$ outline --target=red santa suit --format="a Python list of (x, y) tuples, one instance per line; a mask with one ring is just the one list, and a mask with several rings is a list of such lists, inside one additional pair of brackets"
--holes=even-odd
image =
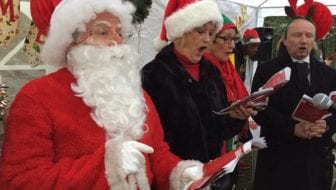
[[(77, 97), (71, 88), (71, 84), (75, 82), (73, 75), (66, 69), (62, 69), (56, 72), (32, 81), (23, 87), (16, 97), (9, 112), (0, 165), (0, 189), (97, 189), (101, 190), (109, 188), (106, 175), (108, 169), (104, 164), (106, 133), (104, 129), (98, 126), (90, 116), (91, 108), (85, 105), (80, 97)], [(179, 158), (170, 153), (167, 145), (163, 140), (163, 133), (158, 116), (149, 96), (145, 93), (145, 97), (148, 109), (144, 135), (140, 142), (153, 147), (154, 153), (145, 155), (146, 163), (146, 173), (149, 185), (155, 183), (156, 189), (169, 189), (169, 178), (173, 169), (180, 160)], [(181, 170), (176, 169), (172, 177), (180, 177)], [(118, 183), (117, 178), (110, 179), (109, 184)], [(116, 165), (114, 170), (120, 170), (120, 166)]]

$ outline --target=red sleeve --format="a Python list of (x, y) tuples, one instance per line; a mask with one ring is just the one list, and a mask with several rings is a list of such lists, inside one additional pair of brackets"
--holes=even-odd
[(22, 94), (18, 94), (9, 112), (2, 153), (2, 157), (0, 163), (0, 188), (5, 189), (97, 189), (93, 187), (101, 187), (98, 189), (107, 189), (107, 184), (104, 172), (104, 145), (92, 152), (76, 158), (70, 157), (65, 157), (55, 160), (55, 154), (53, 138), (53, 123), (40, 101), (36, 101), (32, 98)]
[(147, 105), (149, 110), (147, 118), (147, 122), (149, 129), (152, 133), (151, 135), (153, 140), (154, 153), (150, 155), (151, 169), (154, 175), (154, 184), (157, 189), (169, 189), (169, 179), (171, 172), (180, 160), (177, 156), (170, 152), (168, 144), (164, 140), (163, 128), (162, 128), (159, 117), (155, 108), (155, 107), (148, 94), (145, 92), (145, 96)]

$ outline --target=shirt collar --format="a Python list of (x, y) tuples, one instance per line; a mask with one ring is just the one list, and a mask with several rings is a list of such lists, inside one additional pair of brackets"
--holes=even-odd
[(307, 57), (306, 57), (303, 59), (299, 60), (292, 57), (291, 58), (293, 62), (303, 62), (310, 63), (310, 60), (308, 55)]

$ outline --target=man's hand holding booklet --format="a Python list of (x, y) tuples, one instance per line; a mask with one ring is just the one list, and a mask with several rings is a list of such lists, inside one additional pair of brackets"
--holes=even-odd
[(246, 97), (242, 99), (232, 103), (230, 106), (223, 109), (219, 111), (215, 111), (215, 113), (221, 115), (226, 114), (237, 108), (241, 106), (246, 107), (251, 107), (256, 110), (258, 111), (264, 109), (267, 105), (267, 97), (271, 96), (274, 93), (280, 88), (286, 84), (290, 79), (291, 70), (289, 67), (285, 67), (285, 68), (279, 71), (272, 76), (263, 86), (259, 88), (259, 90)]
[(312, 98), (304, 94), (300, 100), (296, 108), (295, 109), (292, 114), (292, 117), (298, 121), (305, 121), (314, 122), (317, 120), (323, 119), (331, 115), (327, 110), (324, 110), (314, 106)]

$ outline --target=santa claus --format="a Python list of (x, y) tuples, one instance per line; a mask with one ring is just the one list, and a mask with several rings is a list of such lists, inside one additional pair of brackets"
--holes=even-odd
[[(4, 189), (147, 189), (154, 187), (158, 189), (183, 189), (189, 182), (202, 177), (202, 164), (197, 161), (182, 161), (170, 152), (168, 146), (163, 140), (163, 133), (159, 118), (149, 97), (141, 88), (140, 70), (137, 56), (130, 46), (124, 43), (131, 25), (131, 14), (134, 9), (131, 4), (120, 0), (63, 0), (60, 4), (58, 0), (52, 1), (53, 9), (40, 12), (39, 19), (45, 14), (44, 21), (49, 25), (49, 18), (54, 7), (57, 6), (51, 17), (49, 32), (42, 53), (44, 63), (59, 67), (58, 71), (31, 81), (24, 86), (17, 95), (9, 111), (0, 167), (0, 187)], [(31, 0), (32, 6), (37, 3), (47, 1)]]

